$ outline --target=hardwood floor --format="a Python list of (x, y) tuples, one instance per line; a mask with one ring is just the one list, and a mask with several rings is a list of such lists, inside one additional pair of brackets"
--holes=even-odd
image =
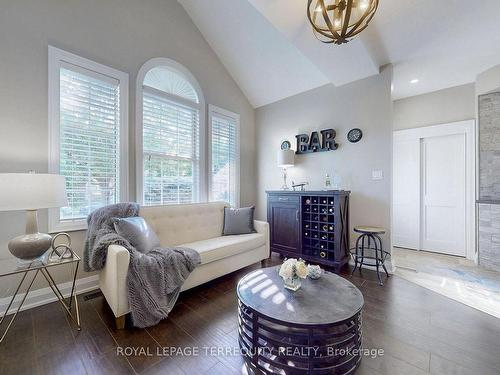
[[(261, 265), (256, 264), (181, 294), (178, 303), (168, 319), (151, 328), (118, 330), (114, 329), (114, 317), (102, 296), (87, 300), (80, 296), (82, 332), (76, 331), (58, 304), (54, 303), (33, 309), (21, 313), (6, 340), (0, 347), (0, 374), (148, 374), (189, 375), (205, 374), (218, 375), (242, 373), (243, 360), (237, 355), (212, 355), (201, 350), (198, 356), (187, 356), (186, 352), (169, 357), (157, 355), (157, 350), (164, 354), (170, 347), (225, 348), (237, 347), (237, 328), (235, 287), (240, 277)], [(395, 276), (388, 279), (383, 287), (378, 286), (375, 274), (367, 270), (350, 277), (348, 268), (343, 275), (360, 288), (365, 298), (363, 321), (364, 347), (384, 349), (384, 355), (376, 358), (364, 357), (357, 375), (417, 375), (424, 374), (447, 375), (500, 375), (500, 320)], [(127, 350), (143, 348), (143, 352), (118, 354), (120, 348)], [(279, 258), (272, 258), (266, 265), (279, 263)]]

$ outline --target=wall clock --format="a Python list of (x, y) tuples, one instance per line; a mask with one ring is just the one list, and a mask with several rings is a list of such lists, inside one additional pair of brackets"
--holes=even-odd
[(348, 141), (352, 143), (356, 143), (360, 141), (363, 135), (361, 129), (357, 128), (353, 128), (348, 132), (347, 137)]
[(281, 150), (287, 150), (291, 148), (291, 144), (290, 142), (286, 140), (281, 143)]

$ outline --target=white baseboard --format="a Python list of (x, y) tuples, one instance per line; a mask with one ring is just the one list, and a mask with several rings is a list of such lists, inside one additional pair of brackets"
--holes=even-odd
[[(30, 291), (21, 309), (21, 311), (29, 309), (56, 301), (58, 300), (49, 286), (44, 288)], [(79, 294), (95, 290), (99, 288), (98, 282), (99, 278), (97, 275), (87, 277), (76, 280), (76, 293)], [(58, 285), (58, 287), (64, 297), (68, 297), (70, 295), (71, 291), (72, 282), (66, 282)], [(11, 296), (0, 299), (0, 314), (3, 315), (9, 304), (12, 297)], [(15, 312), (19, 305), (25, 293), (23, 293), (16, 296), (14, 300), (13, 304), (9, 310), (9, 313)]]

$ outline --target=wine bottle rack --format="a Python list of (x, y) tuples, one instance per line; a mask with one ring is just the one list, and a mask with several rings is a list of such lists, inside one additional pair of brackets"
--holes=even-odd
[(331, 266), (337, 269), (346, 263), (348, 258), (349, 218), (349, 191), (293, 192), (273, 191), (268, 193), (268, 219), (271, 230), (271, 250), (278, 252), (287, 257), (301, 257), (311, 262)]
[(335, 261), (335, 201), (334, 197), (312, 195), (308, 196), (301, 196), (302, 220), (302, 224), (303, 228), (302, 233), (303, 237), (302, 246), (302, 253), (311, 257), (318, 258), (329, 261)]

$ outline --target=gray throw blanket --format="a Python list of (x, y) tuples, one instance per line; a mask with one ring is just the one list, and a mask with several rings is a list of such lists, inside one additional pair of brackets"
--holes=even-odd
[(119, 236), (114, 229), (113, 219), (139, 215), (139, 205), (135, 203), (121, 203), (103, 207), (92, 212), (88, 217), (88, 230), (84, 250), (84, 270), (89, 271), (100, 270), (105, 266), (108, 246), (114, 244), (124, 246), (130, 252), (130, 261), (127, 280), (129, 302), (133, 325), (142, 328), (155, 325), (161, 320), (166, 318), (172, 309), (177, 299), (184, 281), (200, 262), (200, 255), (194, 250), (186, 248), (156, 248), (145, 254), (138, 251), (125, 239)]

